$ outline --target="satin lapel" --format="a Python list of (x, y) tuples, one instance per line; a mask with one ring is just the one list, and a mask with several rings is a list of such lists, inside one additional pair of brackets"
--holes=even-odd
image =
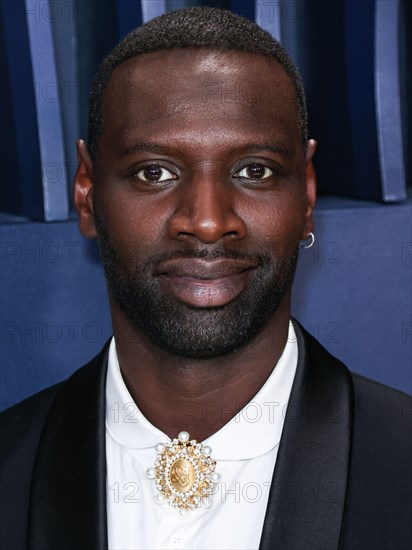
[(31, 550), (94, 550), (107, 548), (106, 497), (105, 415), (105, 382), (107, 366), (108, 342), (101, 353), (86, 366), (78, 371), (66, 382), (52, 407), (43, 432), (36, 459), (30, 496), (29, 531), (29, 541), (28, 545)]
[(351, 376), (346, 367), (331, 355), (294, 320), (298, 343), (299, 355), (297, 371), (286, 415), (284, 427), (273, 478), (260, 546), (260, 550), (271, 550), (275, 548), (286, 550), (338, 550), (345, 502), (350, 454), (352, 423), (353, 390)]

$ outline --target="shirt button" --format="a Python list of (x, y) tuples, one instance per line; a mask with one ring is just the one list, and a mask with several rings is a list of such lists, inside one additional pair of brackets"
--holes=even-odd
[(182, 538), (178, 536), (174, 535), (170, 537), (170, 540), (172, 544), (174, 549), (177, 550), (181, 548), (182, 544)]

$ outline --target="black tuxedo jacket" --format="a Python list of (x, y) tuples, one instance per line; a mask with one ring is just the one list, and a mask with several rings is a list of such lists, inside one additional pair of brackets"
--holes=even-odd
[[(410, 420), (412, 401), (408, 396), (349, 372), (343, 364), (333, 357), (298, 324), (294, 322), (298, 339), (299, 359), (272, 482), (260, 546), (261, 550), (399, 550), (409, 548), (412, 540), (412, 453)], [(107, 343), (101, 353), (87, 365), (75, 372), (67, 381), (47, 389), (6, 411), (1, 418), (1, 525), (0, 546), (2, 550), (90, 550), (107, 548), (105, 434), (105, 381), (108, 347)]]

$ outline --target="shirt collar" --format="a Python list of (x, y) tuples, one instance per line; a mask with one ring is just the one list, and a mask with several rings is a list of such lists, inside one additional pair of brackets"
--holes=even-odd
[[(281, 356), (271, 374), (256, 396), (234, 417), (217, 432), (203, 442), (212, 448), (212, 457), (218, 460), (239, 460), (257, 457), (267, 453), (279, 443), (283, 427), (286, 410), (297, 366), (298, 350), (296, 336), (292, 322), (290, 322), (287, 343)], [(158, 443), (169, 441), (169, 437), (147, 420), (134, 402), (122, 378), (117, 355), (115, 340), (113, 336), (109, 351), (106, 387), (106, 427), (113, 439), (123, 446), (130, 449), (143, 449), (153, 447)]]

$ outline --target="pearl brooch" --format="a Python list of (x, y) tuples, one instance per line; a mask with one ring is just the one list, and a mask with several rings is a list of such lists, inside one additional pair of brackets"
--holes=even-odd
[(181, 516), (200, 507), (209, 508), (212, 504), (212, 495), (216, 493), (218, 484), (221, 476), (215, 471), (216, 461), (211, 457), (212, 449), (208, 446), (204, 446), (195, 440), (190, 440), (189, 432), (181, 431), (176, 438), (167, 443), (158, 443), (155, 447), (157, 457), (153, 468), (148, 468), (146, 474), (149, 479), (153, 479), (156, 487), (155, 501), (159, 504), (167, 503), (178, 510)]

